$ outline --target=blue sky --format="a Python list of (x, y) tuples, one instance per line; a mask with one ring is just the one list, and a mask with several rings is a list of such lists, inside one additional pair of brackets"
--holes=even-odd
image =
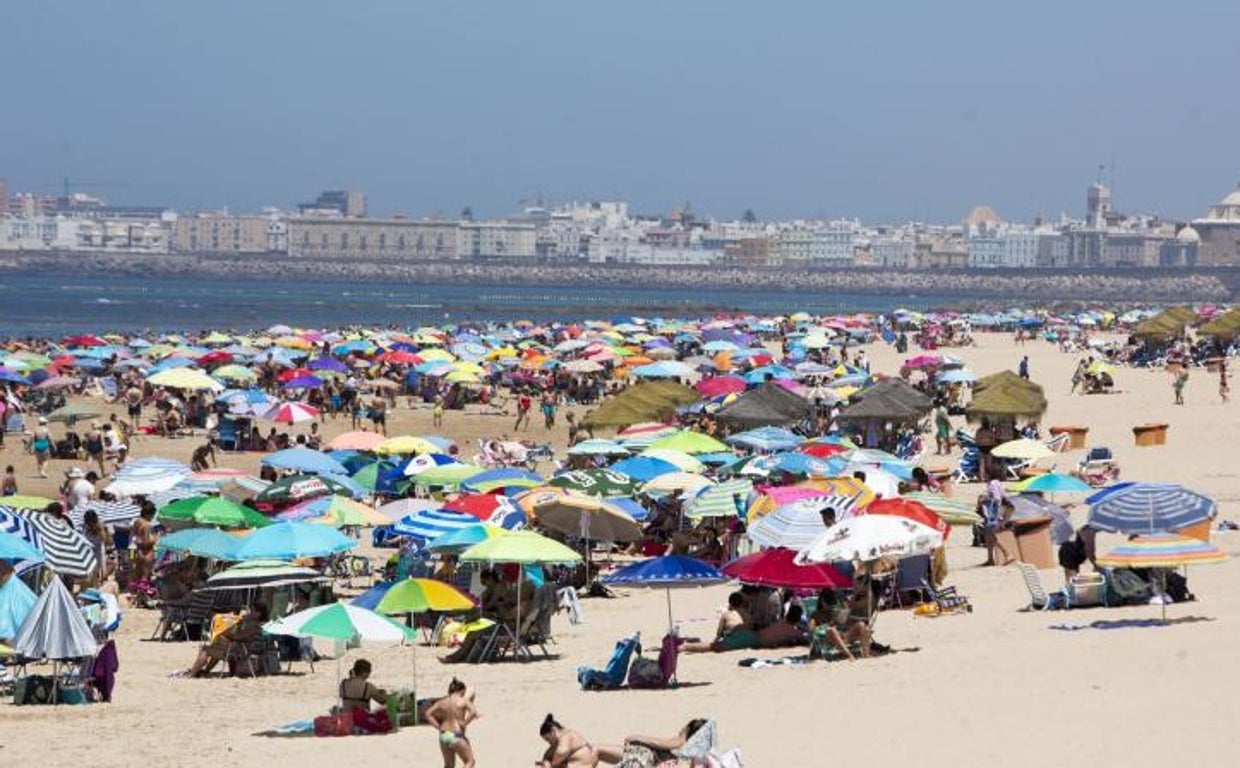
[(1045, 0), (1035, 3), (913, 0), (863, 3), (658, 0), (523, 2), (220, 0), (209, 2), (8, 2), (0, 20), (0, 60), (6, 73), (0, 121), (0, 172), (15, 189), (53, 189), (61, 176), (122, 185), (97, 190), (114, 201), (166, 203), (181, 209), (291, 205), (324, 188), (357, 187), (367, 191), (373, 213), (454, 214), (468, 204), (481, 216), (515, 212), (520, 199), (629, 199), (638, 210), (657, 211), (689, 201), (702, 213), (731, 218), (748, 207), (767, 217), (856, 215), (868, 220), (956, 220), (975, 204), (988, 203), (1013, 220), (1080, 211), (1099, 164), (1115, 161), (1117, 207), (1193, 217), (1237, 185), (1240, 175), (1240, 2), (1190, 0), (1179, 3)]

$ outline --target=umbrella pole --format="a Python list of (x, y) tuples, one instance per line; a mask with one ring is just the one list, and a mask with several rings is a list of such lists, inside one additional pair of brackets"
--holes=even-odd
[(411, 643), (412, 655), (412, 671), (413, 725), (417, 725), (418, 712), (417, 703), (417, 690), (418, 692), (417, 676), (416, 639)]
[(666, 594), (668, 615), (669, 624), (668, 627), (668, 634), (672, 634), (674, 631), (674, 627), (672, 607), (670, 592), (670, 586), (665, 589)]

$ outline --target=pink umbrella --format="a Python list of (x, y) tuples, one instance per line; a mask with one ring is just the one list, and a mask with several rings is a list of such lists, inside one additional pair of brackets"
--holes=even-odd
[(64, 376), (53, 376), (36, 385), (35, 389), (43, 390), (72, 387), (77, 385), (79, 382), (76, 378)]
[(943, 362), (940, 357), (933, 355), (921, 355), (910, 358), (906, 361), (902, 367), (909, 369), (921, 369), (936, 368), (940, 366)]
[(694, 387), (698, 392), (705, 397), (711, 398), (745, 391), (747, 387), (746, 381), (737, 376), (715, 376), (700, 380)]

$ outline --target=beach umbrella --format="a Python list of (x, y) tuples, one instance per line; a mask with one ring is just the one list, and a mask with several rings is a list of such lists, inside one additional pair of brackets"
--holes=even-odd
[(466, 513), (484, 522), (492, 521), (497, 518), (502, 518), (512, 513), (521, 513), (508, 497), (492, 494), (467, 494), (442, 503), (443, 510)]
[(385, 525), (390, 521), (372, 507), (344, 496), (334, 494), (314, 498), (297, 504), (285, 511), (306, 515), (305, 519), (313, 523), (329, 525), (335, 527), (363, 527)]
[(636, 456), (618, 461), (610, 465), (608, 469), (628, 476), (638, 481), (646, 482), (661, 475), (678, 471), (678, 467), (672, 463), (654, 456)]
[(264, 509), (275, 506), (294, 503), (317, 497), (334, 494), (353, 495), (353, 491), (334, 476), (320, 475), (292, 475), (273, 482), (260, 490), (254, 498), (259, 507)]
[[(13, 533), (0, 531), (0, 560), (18, 561), (25, 560), (44, 561), (44, 554), (26, 539)], [(0, 634), (0, 637), (6, 637), (11, 635)]]
[(641, 485), (631, 477), (609, 469), (594, 469), (570, 471), (553, 477), (548, 481), (548, 485), (575, 491), (582, 494), (604, 498), (631, 496), (639, 491)]
[(476, 493), (491, 494), (496, 491), (507, 489), (519, 489), (535, 487), (545, 483), (545, 479), (540, 475), (523, 469), (511, 467), (498, 467), (485, 470), (471, 477), (460, 485), (462, 489)]
[(257, 380), (257, 374), (251, 369), (243, 365), (235, 364), (230, 364), (226, 365), (222, 365), (211, 372), (212, 376), (217, 379), (230, 382), (251, 382)]
[[(364, 642), (393, 643), (412, 642), (416, 637), (416, 631), (378, 613), (354, 605), (337, 602), (304, 610), (264, 625), (264, 631), (268, 634), (323, 639), (333, 641), (337, 650), (337, 694), (341, 689), (340, 657), (347, 646)], [(416, 661), (414, 661), (414, 677), (416, 685)]]
[(524, 565), (535, 564), (574, 564), (582, 561), (582, 556), (567, 546), (556, 541), (531, 531), (513, 531), (506, 535), (490, 538), (475, 545), (462, 552), (459, 560), (466, 562), (512, 563)]
[(379, 506), (377, 511), (390, 521), (396, 521), (405, 516), (429, 509), (439, 509), (441, 504), (437, 500), (416, 498), (402, 498)]
[(98, 645), (80, 609), (61, 579), (52, 579), (44, 589), (15, 635), (12, 642), (13, 649), (22, 656), (31, 659), (49, 659), (57, 662), (93, 657), (98, 649)]
[(815, 442), (802, 444), (795, 450), (820, 459), (827, 459), (847, 452), (851, 449), (846, 446), (836, 444)]
[(901, 497), (919, 502), (931, 510), (947, 523), (953, 525), (973, 525), (981, 522), (981, 516), (977, 514), (974, 504), (951, 498), (940, 493), (924, 491), (910, 492)]
[(846, 464), (837, 471), (838, 475), (853, 477), (856, 472), (864, 473), (864, 484), (874, 495), (886, 498), (896, 498), (899, 494), (900, 479), (888, 471), (869, 465)]
[(351, 431), (342, 434), (327, 443), (327, 447), (332, 450), (346, 450), (371, 451), (388, 439), (379, 433), (366, 431)]
[(582, 441), (570, 447), (568, 451), (568, 455), (593, 456), (626, 456), (631, 453), (624, 445), (612, 440), (596, 438)]
[(421, 437), (405, 435), (386, 439), (374, 446), (372, 450), (379, 455), (391, 455), (396, 454), (409, 455), (421, 453), (434, 453), (441, 452), (440, 447), (433, 442)]
[(950, 534), (950, 526), (939, 516), (933, 511), (918, 501), (905, 498), (881, 498), (870, 503), (860, 510), (858, 514), (871, 515), (890, 515), (904, 518), (932, 528), (942, 534), (945, 540)]
[(452, 463), (433, 467), (414, 476), (415, 483), (429, 487), (441, 487), (445, 488), (458, 487), (463, 483), (484, 471), (482, 467), (470, 464)]
[(33, 382), (29, 378), (15, 371), (8, 368), (0, 368), (0, 382), (30, 386)]
[(289, 560), (308, 557), (323, 557), (347, 551), (357, 546), (357, 542), (329, 526), (292, 522), (279, 522), (257, 530), (244, 537), (233, 551), (238, 561), (278, 559)]
[(1049, 493), (1091, 493), (1095, 489), (1077, 477), (1056, 473), (1045, 473), (1028, 478), (1013, 486), (1013, 490), (1020, 493), (1032, 492)]
[(303, 403), (293, 402), (276, 404), (261, 415), (264, 420), (279, 423), (293, 424), (313, 421), (319, 417), (319, 410)]
[(682, 431), (659, 439), (650, 444), (650, 449), (660, 449), (681, 451), (690, 455), (722, 452), (730, 450), (727, 445), (708, 435), (693, 431)]
[(1028, 461), (1034, 461), (1054, 457), (1055, 453), (1042, 442), (1025, 438), (1021, 438), (1000, 444), (992, 449), (991, 455), (995, 457)]
[(649, 495), (682, 494), (695, 495), (704, 488), (715, 483), (711, 480), (697, 473), (683, 472), (675, 472), (661, 475), (643, 484), (640, 489), (641, 493)]
[(423, 509), (411, 513), (398, 520), (392, 527), (393, 534), (418, 539), (424, 543), (450, 531), (474, 525), (479, 522), (478, 518), (468, 514), (440, 509)]
[(888, 515), (862, 515), (839, 521), (808, 546), (798, 552), (797, 561), (801, 563), (852, 561), (871, 562), (885, 556), (900, 558), (931, 553), (943, 544), (943, 536), (939, 531), (903, 517)]
[(71, 425), (77, 421), (98, 418), (101, 414), (99, 409), (87, 403), (71, 403), (54, 410), (45, 417), (51, 422), (63, 422)]
[(735, 478), (701, 488), (685, 505), (686, 515), (691, 518), (743, 516), (746, 509), (749, 495), (754, 488), (749, 478)]
[(727, 582), (729, 578), (714, 566), (694, 558), (678, 555), (666, 555), (632, 563), (602, 577), (601, 581), (608, 586), (616, 586), (664, 589), (666, 594), (670, 634), (675, 632), (671, 598), (671, 589), (711, 586)]
[[(703, 458), (718, 454), (701, 454), (694, 456), (679, 450), (648, 448), (640, 454), (638, 458), (648, 458), (657, 459), (671, 464), (678, 470), (688, 472), (703, 472), (706, 468)], [(729, 449), (725, 453), (730, 456), (735, 456)]]
[(80, 382), (78, 378), (65, 376), (53, 376), (45, 379), (35, 386), (35, 390), (41, 390), (62, 389), (77, 386)]
[(176, 522), (204, 526), (212, 526), (230, 528), (258, 528), (268, 526), (271, 522), (256, 510), (238, 503), (226, 497), (194, 497), (175, 501), (159, 509), (157, 519), (164, 523)]
[[(11, 638), (15, 636), (39, 598), (21, 578), (11, 577), (0, 588), (0, 638)], [(0, 659), (12, 654), (10, 650), (7, 654), (0, 645)], [(43, 555), (37, 552), (39, 560)]]
[(393, 584), (386, 592), (375, 608), (376, 612), (387, 615), (400, 614), (414, 614), (432, 611), (439, 612), (461, 612), (473, 609), (476, 605), (474, 599), (454, 586), (438, 580), (426, 578), (407, 578)]
[(843, 519), (853, 514), (855, 503), (852, 498), (844, 496), (816, 496), (790, 502), (779, 507), (773, 512), (760, 518), (748, 527), (746, 534), (750, 541), (761, 547), (779, 547), (796, 550), (806, 547), (827, 531), (827, 527), (823, 520), (823, 512), (828, 509), (834, 510), (836, 521)]
[(579, 536), (584, 540), (618, 542), (629, 542), (639, 540), (642, 536), (641, 528), (629, 515), (605, 500), (596, 497), (579, 494), (567, 494), (545, 499), (534, 507), (534, 512), (540, 526), (562, 534)]
[(261, 464), (280, 469), (319, 475), (326, 474), (347, 475), (347, 470), (341, 463), (321, 452), (302, 447), (294, 447), (275, 452), (262, 459)]
[(52, 504), (54, 500), (39, 496), (17, 494), (12, 496), (0, 497), (3, 505), (17, 509), (26, 509), (42, 511)]
[(82, 529), (86, 511), (94, 511), (100, 522), (106, 526), (127, 528), (140, 515), (140, 508), (136, 503), (129, 501), (114, 501), (93, 500), (68, 512), (69, 518), (77, 528)]
[(743, 392), (749, 387), (743, 378), (735, 376), (715, 376), (701, 379), (694, 385), (694, 389), (706, 398), (713, 398)]
[(393, 469), (393, 475), (401, 477), (415, 477), (436, 467), (451, 465), (458, 465), (462, 463), (451, 456), (437, 452), (435, 453), (424, 453), (413, 456)]
[(239, 538), (216, 528), (187, 528), (159, 537), (157, 551), (180, 552), (197, 556), (225, 560), (233, 560), (233, 552), (239, 542)]
[(746, 584), (797, 590), (842, 589), (852, 586), (852, 579), (827, 562), (801, 564), (796, 561), (796, 551), (788, 548), (773, 548), (743, 556), (723, 566), (722, 572), (728, 576)]
[(192, 391), (204, 391), (220, 392), (225, 389), (224, 385), (201, 370), (185, 367), (178, 367), (160, 371), (147, 379), (148, 383), (155, 386)]
[(462, 551), (480, 542), (495, 536), (506, 534), (507, 530), (499, 526), (487, 523), (475, 523), (440, 534), (426, 543), (426, 549), (433, 552), (443, 552), (454, 553)]
[[(99, 565), (96, 549), (67, 519), (43, 512), (0, 506), (0, 529), (18, 535), (43, 552), (45, 564), (59, 574), (74, 577), (87, 577), (97, 572)], [(21, 525), (12, 521), (14, 517), (23, 519), (27, 525)]]
[(253, 560), (239, 563), (209, 577), (204, 588), (212, 590), (247, 590), (283, 586), (313, 582), (323, 582), (331, 580), (312, 568), (294, 565), (283, 560)]
[(119, 497), (146, 495), (168, 490), (178, 485), (190, 476), (191, 472), (189, 467), (176, 461), (154, 457), (146, 457), (123, 464), (116, 473), (114, 478), (107, 488), (110, 494)]
[(724, 442), (730, 445), (736, 445), (759, 451), (774, 451), (789, 450), (797, 447), (803, 442), (803, 438), (785, 428), (772, 426), (765, 426), (734, 434), (726, 438)]
[[(1140, 569), (1172, 569), (1194, 565), (1218, 564), (1225, 561), (1228, 557), (1226, 552), (1205, 541), (1191, 537), (1165, 533), (1154, 533), (1135, 536), (1097, 559), (1098, 565), (1103, 567)], [(1162, 601), (1162, 620), (1166, 621), (1166, 595)], [(1165, 591), (1165, 578), (1161, 588)]]
[(1088, 523), (1099, 530), (1128, 534), (1144, 534), (1179, 530), (1213, 518), (1216, 512), (1216, 504), (1212, 499), (1176, 484), (1146, 483), (1121, 483), (1104, 489), (1084, 500), (1091, 505)]

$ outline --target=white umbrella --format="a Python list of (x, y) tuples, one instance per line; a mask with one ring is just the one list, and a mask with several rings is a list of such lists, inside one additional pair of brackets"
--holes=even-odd
[(838, 522), (799, 552), (795, 561), (801, 564), (846, 561), (858, 561), (869, 562), (884, 557), (900, 558), (928, 554), (943, 544), (942, 534), (934, 529), (906, 518), (890, 515), (863, 515)]

